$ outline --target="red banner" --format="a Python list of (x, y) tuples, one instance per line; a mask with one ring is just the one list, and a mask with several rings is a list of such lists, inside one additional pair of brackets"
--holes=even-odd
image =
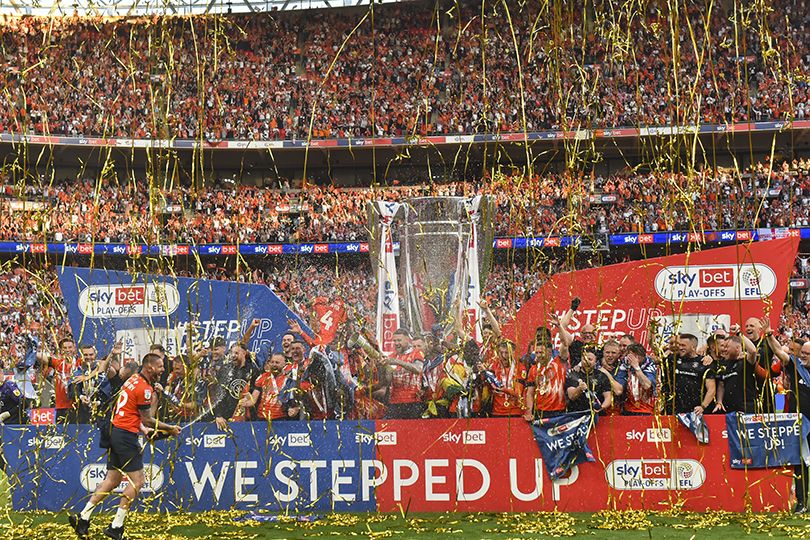
[(750, 502), (753, 511), (788, 509), (792, 480), (791, 471), (783, 469), (733, 470), (729, 467), (724, 415), (706, 416), (711, 438), (709, 445), (699, 445), (694, 436), (673, 417), (602, 417), (588, 439), (597, 461), (575, 466), (567, 478), (553, 481), (548, 476), (530, 426), (520, 418), (413, 421), (378, 421), (375, 437), (377, 446), (376, 497), (379, 511), (441, 512), (448, 511), (477, 512), (520, 512), (556, 509), (573, 512), (593, 512), (608, 508), (662, 510), (682, 503), (685, 510), (704, 511), (708, 508), (739, 512)]
[(733, 246), (649, 259), (554, 275), (517, 313), (516, 322), (506, 331), (517, 338), (521, 351), (525, 349), (538, 327), (547, 325), (551, 312), (564, 313), (574, 296), (582, 298), (581, 308), (574, 316), (570, 330), (576, 336), (584, 324), (594, 324), (602, 340), (629, 332), (643, 343), (647, 343), (650, 321), (659, 316), (680, 316), (686, 314), (728, 317), (731, 322), (743, 325), (747, 318), (769, 315), (773, 326), (777, 328), (798, 248), (798, 240), (793, 237), (764, 242), (740, 244)]

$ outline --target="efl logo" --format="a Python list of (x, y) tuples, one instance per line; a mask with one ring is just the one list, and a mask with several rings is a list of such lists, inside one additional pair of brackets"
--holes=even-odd
[(701, 287), (732, 287), (734, 284), (734, 271), (730, 268), (702, 268), (699, 272), (699, 282)]
[(124, 287), (115, 289), (115, 305), (142, 305), (145, 300), (145, 291), (144, 287), (135, 287), (125, 288)]
[(305, 447), (312, 446), (310, 435), (309, 433), (290, 433), (288, 436), (288, 445), (291, 447)]
[(375, 441), (378, 446), (382, 446), (397, 445), (397, 432), (375, 432)]
[(203, 445), (206, 448), (225, 448), (226, 434), (204, 434)]

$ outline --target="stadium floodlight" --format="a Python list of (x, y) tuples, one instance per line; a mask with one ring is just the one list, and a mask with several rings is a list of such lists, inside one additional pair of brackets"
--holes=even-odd
[[(103, 17), (164, 16), (245, 13), (257, 13), (355, 7), (369, 5), (372, 0), (8, 0), (0, 4), (0, 14), (22, 16), (99, 16)], [(402, 2), (404, 0), (376, 0), (377, 4)]]

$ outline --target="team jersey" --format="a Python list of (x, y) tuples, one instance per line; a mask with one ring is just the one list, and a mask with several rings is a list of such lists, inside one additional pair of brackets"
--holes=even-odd
[(582, 393), (575, 399), (569, 401), (567, 408), (568, 412), (580, 412), (601, 409), (601, 404), (604, 398), (604, 394), (611, 391), (611, 387), (609, 379), (602, 371), (594, 369), (590, 371), (586, 371), (580, 363), (580, 366), (570, 371), (566, 378), (566, 392), (568, 388), (578, 388), (581, 381), (586, 384), (587, 390)]
[[(616, 395), (614, 392), (612, 403), (610, 407), (601, 413), (607, 416), (616, 416), (621, 414), (624, 405), (625, 397), (624, 395)], [(624, 368), (624, 362), (619, 362), (611, 368), (610, 368), (603, 363), (602, 366), (610, 375), (615, 380), (624, 386), (620, 379), (620, 374)]]
[(141, 410), (151, 407), (153, 390), (149, 382), (139, 374), (134, 374), (126, 381), (121, 389), (113, 415), (112, 423), (116, 427), (134, 433), (138, 433), (141, 425)]
[(286, 413), (278, 399), (281, 389), (283, 388), (287, 378), (286, 374), (282, 373), (275, 375), (269, 372), (265, 372), (256, 379), (255, 387), (261, 391), (261, 396), (258, 408), (258, 417), (262, 419), (267, 419), (274, 420), (286, 417)]
[(495, 384), (490, 383), (492, 390), (492, 416), (519, 416), (523, 414), (522, 400), (523, 390), (523, 385), (518, 382), (520, 376), (521, 364), (512, 362), (510, 366), (503, 366), (500, 361), (495, 361), (490, 368), (494, 376)]
[(718, 383), (722, 382), (724, 390), (723, 404), (727, 412), (737, 412), (754, 413), (757, 393), (757, 381), (755, 373), (755, 366), (750, 364), (744, 359), (737, 360), (727, 360), (720, 363), (717, 370), (716, 379)]
[(653, 414), (655, 409), (656, 399), (657, 369), (655, 363), (651, 358), (647, 357), (643, 363), (638, 366), (642, 372), (651, 382), (651, 388), (646, 390), (642, 387), (635, 369), (624, 363), (621, 364), (616, 380), (621, 384), (624, 389), (624, 402), (623, 407), (625, 412), (639, 414)]
[[(389, 399), (389, 404), (417, 403), (421, 401), (421, 373), (413, 373), (399, 366), (393, 366), (391, 388)], [(421, 352), (413, 348), (404, 353), (396, 355), (394, 359), (404, 363), (412, 363), (421, 370), (423, 363), (423, 357)]]
[(535, 411), (562, 411), (566, 409), (567, 403), (565, 395), (566, 367), (558, 356), (550, 360), (546, 366), (542, 367), (535, 363), (530, 369), (526, 381), (526, 387), (535, 386)]
[(667, 369), (664, 388), (668, 390), (665, 405), (666, 414), (690, 413), (697, 405), (701, 404), (704, 395), (706, 379), (715, 379), (715, 369), (712, 365), (704, 366), (700, 356), (689, 358), (669, 358), (669, 365)]
[(82, 364), (81, 358), (70, 359), (68, 358), (51, 358), (50, 363), (54, 370), (54, 383), (55, 403), (56, 409), (70, 409), (76, 406), (75, 402), (69, 398), (67, 389), (70, 380), (77, 368), (80, 368)]

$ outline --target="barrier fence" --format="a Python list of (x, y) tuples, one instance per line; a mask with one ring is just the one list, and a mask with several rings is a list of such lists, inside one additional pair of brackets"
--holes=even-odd
[[(232, 423), (232, 434), (223, 433), (212, 424), (197, 423), (184, 428), (180, 437), (145, 445), (146, 481), (141, 505), (152, 509), (201, 511), (231, 509), (263, 509), (282, 512), (411, 511), (514, 512), (550, 510), (593, 512), (608, 508), (662, 510), (675, 506), (688, 510), (766, 511), (788, 509), (792, 480), (790, 468), (736, 469), (731, 468), (725, 415), (706, 417), (711, 439), (705, 446), (673, 417), (604, 417), (591, 432), (588, 442), (596, 460), (574, 466), (566, 477), (551, 481), (529, 424), (519, 418), (503, 419), (423, 420)], [(92, 426), (5, 426), (2, 435), (14, 511), (80, 509), (105, 475), (105, 458), (97, 443), (98, 433)]]

